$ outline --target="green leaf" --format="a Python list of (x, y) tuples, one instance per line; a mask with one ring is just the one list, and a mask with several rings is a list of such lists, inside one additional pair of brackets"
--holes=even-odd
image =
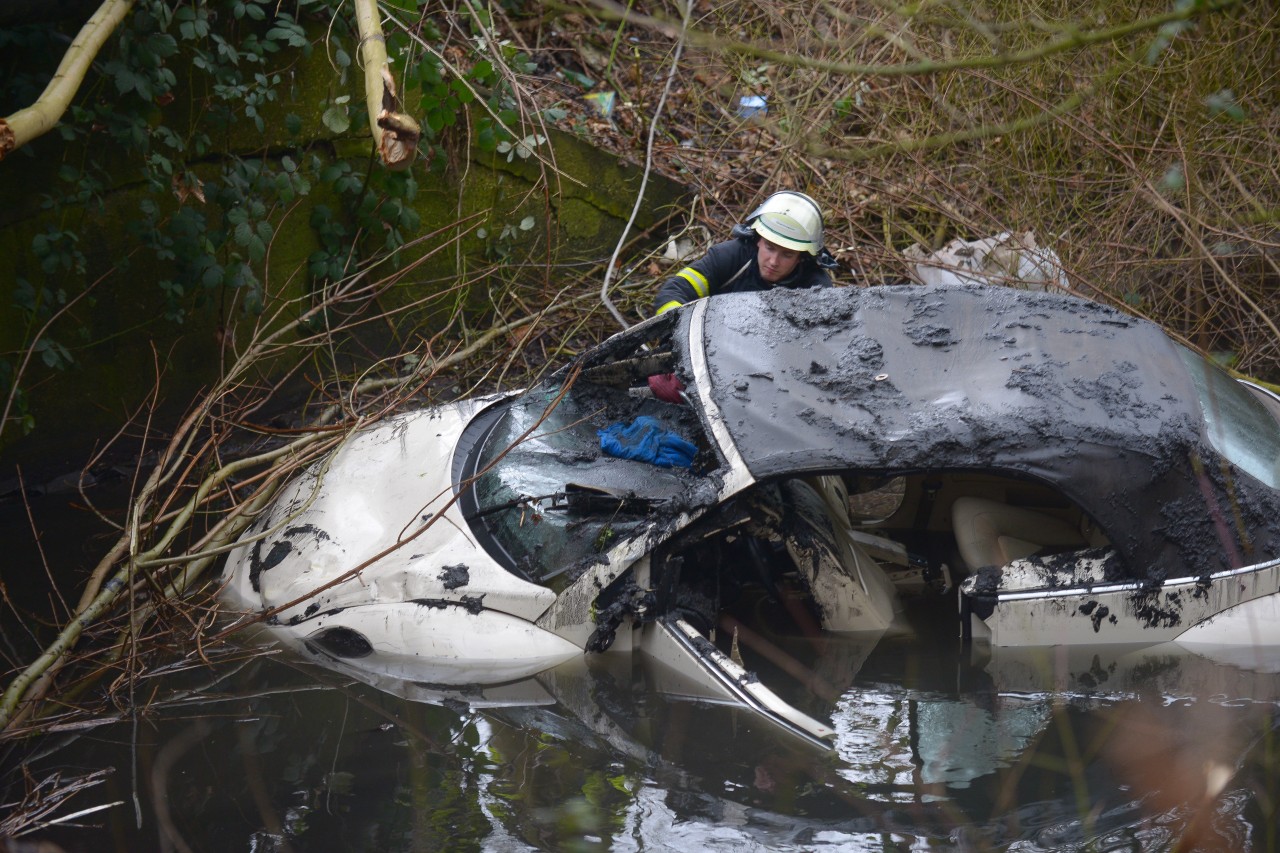
[(166, 33), (152, 33), (145, 39), (145, 49), (157, 57), (164, 58), (172, 56), (177, 53), (178, 49), (177, 41), (170, 35)]
[(74, 360), (66, 348), (51, 338), (45, 337), (37, 341), (33, 349), (40, 354), (42, 360), (48, 367), (56, 369), (66, 369)]
[(465, 105), (474, 102), (475, 97), (471, 90), (460, 81), (455, 80), (451, 85), (453, 87), (459, 105)]
[(1159, 189), (1164, 193), (1168, 194), (1180, 192), (1186, 187), (1186, 180), (1182, 164), (1176, 163), (1169, 167), (1158, 183)]
[(323, 124), (330, 130), (335, 133), (344, 133), (350, 128), (350, 120), (345, 109), (337, 106), (331, 106), (323, 113), (322, 120)]
[(427, 127), (434, 133), (438, 133), (445, 125), (445, 112), (437, 107), (431, 107), (426, 112), (425, 118)]
[(1208, 96), (1203, 100), (1211, 116), (1224, 114), (1229, 118), (1238, 122), (1244, 121), (1246, 117), (1245, 111), (1236, 100), (1233, 91), (1229, 89), (1223, 89)]

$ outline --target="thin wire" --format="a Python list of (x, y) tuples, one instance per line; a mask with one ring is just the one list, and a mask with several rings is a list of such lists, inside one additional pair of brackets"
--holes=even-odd
[(628, 234), (637, 217), (644, 195), (652, 165), (652, 157), (657, 125), (674, 78), (675, 72), (682, 54), (687, 30), (692, 11), (693, 0), (686, 0), (682, 23), (675, 50), (660, 99), (655, 109), (649, 130), (646, 148), (645, 166), (641, 183), (631, 215), (622, 232), (606, 270), (600, 293), (601, 301), (623, 328), (627, 329), (631, 326), (609, 298), (608, 291), (618, 257), (627, 239)]

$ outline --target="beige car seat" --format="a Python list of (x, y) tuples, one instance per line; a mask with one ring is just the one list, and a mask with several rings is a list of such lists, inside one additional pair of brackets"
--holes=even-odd
[(1105, 544), (1105, 540), (1058, 517), (984, 498), (966, 496), (957, 499), (952, 506), (952, 525), (961, 557), (971, 572), (989, 566), (1002, 567), (1015, 560), (1027, 557), (1044, 548), (1084, 548)]

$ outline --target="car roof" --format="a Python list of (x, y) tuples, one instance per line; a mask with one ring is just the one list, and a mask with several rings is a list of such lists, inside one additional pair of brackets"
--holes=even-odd
[[(1063, 295), (978, 285), (930, 287), (904, 285), (772, 291), (711, 298), (703, 322), (711, 395), (747, 467), (758, 480), (810, 472), (858, 469), (888, 473), (957, 469), (986, 470), (1027, 477), (1053, 485), (1095, 518), (1129, 565), (1148, 571), (1199, 574), (1254, 561), (1245, 556), (1277, 516), (1276, 493), (1248, 477), (1223, 477), (1223, 466), (1206, 440), (1196, 389), (1178, 348), (1156, 325), (1094, 302)], [(1233, 543), (1210, 516), (1244, 500), (1247, 518)]]

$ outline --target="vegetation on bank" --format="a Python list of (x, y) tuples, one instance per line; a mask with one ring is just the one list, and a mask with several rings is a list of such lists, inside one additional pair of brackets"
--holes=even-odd
[[(1279, 32), (1274, 5), (1212, 0), (1109, 2), (888, 3), (872, 0), (686, 6), (682, 3), (507, 4), (383, 2), (381, 23), (403, 112), (421, 126), (416, 163), (393, 173), (373, 155), (361, 70), (360, 30), (337, 0), (174, 2), (138, 0), (94, 61), (60, 125), (0, 161), (5, 197), (0, 226), (42, 223), (21, 245), (0, 328), (10, 342), (0, 356), (0, 431), (40, 428), (27, 391), (71, 369), (104, 332), (90, 320), (108, 309), (110, 284), (144, 254), (165, 269), (154, 290), (166, 323), (216, 335), (219, 365), (210, 387), (173, 426), (150, 418), (165, 385), (158, 377), (137, 391), (137, 415), (121, 433), (158, 452), (124, 511), (95, 510), (117, 538), (65, 608), (38, 618), (55, 626), (36, 649), (11, 656), (0, 724), (11, 735), (45, 731), (112, 698), (122, 714), (138, 712), (131, 686), (160, 651), (177, 650), (197, 662), (216, 633), (210, 600), (189, 595), (280, 483), (361, 426), (402, 406), (482, 388), (512, 387), (617, 328), (598, 298), (602, 280), (626, 321), (645, 315), (666, 237), (721, 235), (770, 190), (794, 186), (828, 207), (827, 242), (841, 260), (840, 282), (861, 287), (906, 277), (905, 248), (1028, 229), (1061, 256), (1075, 290), (1150, 318), (1241, 371), (1280, 380), (1277, 310), (1280, 115), (1274, 93)], [(522, 218), (420, 220), (414, 196), (450, 177), (467, 187), (468, 151), (478, 148), (530, 171), (547, 220), (566, 191), (548, 129), (564, 129), (690, 187), (696, 200), (659, 234), (629, 232), (615, 258), (561, 268), (551, 230)], [(9, 115), (36, 100), (75, 25), (42, 21), (0, 32), (7, 67), (0, 111)], [(108, 189), (123, 182), (146, 188), (110, 257), (84, 253)], [(390, 295), (422, 258), (448, 259), (453, 278)], [(296, 227), (315, 245), (290, 271), (272, 270), (271, 255)], [(308, 387), (306, 412), (297, 422), (270, 421), (284, 388)], [(255, 149), (228, 154), (219, 143), (249, 126), (260, 136)], [(302, 198), (323, 199), (303, 222), (289, 215)], [(742, 97), (764, 97), (767, 110), (745, 115)], [(122, 315), (116, 335), (130, 336), (134, 318)]]

